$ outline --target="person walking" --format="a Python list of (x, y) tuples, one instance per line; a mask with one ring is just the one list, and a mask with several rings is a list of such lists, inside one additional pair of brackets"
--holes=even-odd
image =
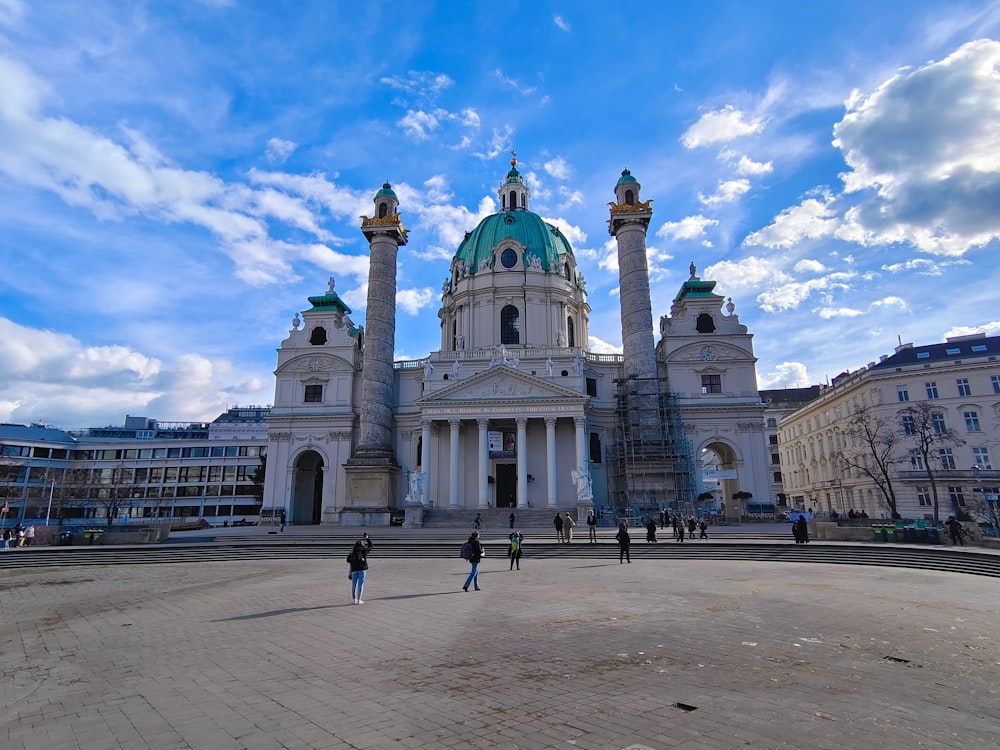
[(481, 530), (483, 520), (480, 513), (477, 512), (473, 522), (475, 530), (477, 531)]
[(631, 541), (626, 522), (621, 522), (616, 537), (619, 546), (620, 558), (620, 564), (622, 564), (623, 560), (627, 560), (629, 564), (631, 563), (630, 556), (630, 547)]
[(687, 523), (688, 527), (688, 534), (689, 538), (693, 540), (695, 537), (695, 532), (697, 528), (697, 522), (693, 516), (688, 519)]
[(572, 540), (572, 532), (573, 528), (576, 524), (575, 520), (571, 517), (570, 512), (566, 511), (563, 523), (564, 534), (566, 543), (570, 543)]
[(553, 521), (555, 529), (556, 535), (556, 539), (557, 543), (561, 543), (565, 540), (563, 530), (563, 525), (564, 527), (562, 516), (557, 512)]
[(286, 512), (283, 508), (279, 513), (280, 521), (280, 531), (283, 532), (285, 528), (286, 522)]
[(364, 533), (363, 538), (355, 542), (354, 546), (346, 559), (350, 567), (349, 575), (352, 585), (352, 603), (359, 605), (364, 603), (362, 597), (368, 569), (367, 556), (373, 546), (368, 534)]
[[(685, 524), (682, 518), (678, 523), (676, 527), (676, 542), (683, 543), (686, 531)], [(677, 520), (676, 516), (674, 520)]]
[(509, 535), (510, 547), (509, 545), (508, 555), (510, 559), (510, 570), (513, 571), (516, 565), (517, 569), (520, 569), (519, 565), (522, 554), (523, 542), (524, 536), (520, 531), (516, 530)]
[(463, 586), (463, 590), (467, 592), (470, 585), (474, 585), (475, 590), (481, 590), (478, 579), (479, 571), (479, 565), (482, 558), (486, 556), (485, 550), (480, 542), (478, 531), (473, 531), (468, 540), (463, 546), (463, 557), (469, 561), (471, 565), (471, 570)]
[(596, 530), (597, 526), (597, 518), (595, 512), (592, 510), (588, 512), (587, 523), (589, 535), (589, 543), (597, 543), (597, 534)]
[(509, 516), (509, 528), (513, 530), (516, 518), (514, 512), (511, 512)]
[(34, 525), (28, 525), (25, 532), (26, 536), (26, 546), (32, 546), (34, 542), (35, 536), (36, 531)]
[(2, 549), (6, 550), (10, 549), (10, 544), (13, 536), (11, 530), (8, 528), (4, 528), (2, 535)]
[(657, 543), (656, 535), (657, 525), (655, 520), (651, 515), (646, 526), (646, 543)]
[(950, 516), (944, 525), (947, 527), (953, 544), (964, 546), (963, 533), (964, 529), (961, 523), (954, 516)]
[(699, 524), (700, 532), (700, 539), (708, 539), (707, 531), (708, 527), (706, 520), (702, 519)]
[(806, 519), (804, 514), (800, 514), (794, 525), (796, 542), (799, 543), (804, 544), (808, 543), (808, 528)]
[(671, 520), (671, 527), (676, 540), (678, 534), (678, 530), (679, 522), (678, 516), (674, 515)]

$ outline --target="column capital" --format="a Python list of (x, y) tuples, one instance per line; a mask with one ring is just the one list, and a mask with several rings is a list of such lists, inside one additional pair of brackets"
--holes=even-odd
[(462, 420), (457, 418), (449, 418), (448, 421), (449, 426), (454, 430), (459, 428)]
[(545, 417), (544, 422), (547, 428), (554, 428), (556, 423), (557, 419), (556, 417)]
[(488, 429), (490, 420), (487, 418), (477, 418), (476, 422), (480, 431)]
[(516, 424), (519, 428), (522, 427), (526, 427), (528, 421), (528, 417), (517, 417), (515, 420)]
[(421, 419), (421, 427), (426, 430), (430, 429), (433, 425), (434, 420), (430, 419)]
[(586, 426), (586, 416), (573, 416), (574, 425), (578, 428)]

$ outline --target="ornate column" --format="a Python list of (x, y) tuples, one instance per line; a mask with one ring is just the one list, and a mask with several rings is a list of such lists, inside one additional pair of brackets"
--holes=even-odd
[(546, 432), (546, 453), (548, 470), (547, 479), (547, 505), (551, 508), (557, 507), (557, 485), (556, 481), (557, 475), (556, 448), (555, 434), (556, 418), (552, 417), (547, 417), (544, 419)]
[(528, 507), (527, 459), (527, 449), (526, 434), (527, 418), (516, 418), (517, 438), (517, 508), (523, 508)]
[(421, 449), (421, 458), (422, 468), (424, 476), (423, 481), (423, 486), (424, 494), (422, 500), (425, 506), (430, 505), (431, 493), (431, 440), (432, 420), (422, 420)]
[(345, 465), (347, 484), (345, 502), (349, 512), (341, 515), (341, 523), (347, 525), (388, 524), (390, 509), (395, 507), (399, 480), (399, 467), (394, 454), (392, 427), (392, 398), (396, 284), (398, 247), (407, 243), (407, 230), (403, 227), (398, 212), (398, 199), (387, 181), (375, 196), (375, 216), (362, 218), (361, 229), (370, 245), (370, 263), (363, 356), (359, 424), (361, 439), (352, 456)]
[(478, 442), (479, 459), (478, 462), (479, 472), (478, 483), (478, 508), (484, 508), (488, 507), (488, 475), (489, 465), (488, 442), (488, 432), (489, 420), (481, 418), (477, 420), (479, 441)]
[(459, 432), (461, 420), (457, 419), (449, 419), (450, 435), (450, 471), (449, 508), (459, 508)]

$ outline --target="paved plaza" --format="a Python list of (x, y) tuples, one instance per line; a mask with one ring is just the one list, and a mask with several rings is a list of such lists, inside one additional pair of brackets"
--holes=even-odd
[(531, 559), (529, 547), (520, 572), (510, 572), (498, 544), (483, 563), (482, 592), (460, 590), (469, 564), (456, 559), (380, 559), (374, 551), (363, 605), (352, 606), (345, 563), (311, 559), (7, 570), (0, 586), (0, 647), (2, 658), (0, 746), (11, 750), (403, 748), (946, 748), (1000, 747), (1000, 587), (996, 579), (930, 571), (848, 566), (644, 559), (638, 544), (630, 566), (613, 560)]

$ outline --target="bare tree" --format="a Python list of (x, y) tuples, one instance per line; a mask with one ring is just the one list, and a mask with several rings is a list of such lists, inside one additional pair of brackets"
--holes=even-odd
[(111, 526), (122, 513), (133, 506), (133, 489), (136, 485), (135, 476), (135, 469), (119, 465), (112, 467), (105, 467), (91, 470), (86, 488), (88, 499), (99, 507), (103, 508), (107, 525)]
[(884, 503), (888, 506), (892, 518), (898, 518), (897, 503), (892, 479), (895, 466), (906, 460), (900, 453), (899, 447), (904, 438), (896, 423), (879, 415), (875, 410), (869, 407), (863, 407), (856, 410), (849, 419), (844, 434), (848, 442), (838, 455), (843, 465), (869, 478), (876, 486)]
[[(955, 430), (944, 425), (942, 410), (927, 402), (917, 402), (901, 410), (900, 415), (901, 426), (906, 441), (921, 457), (932, 492), (933, 504), (933, 521), (939, 524), (939, 496), (933, 467), (941, 464), (941, 450), (953, 446), (965, 445), (964, 441)], [(952, 497), (953, 514), (956, 519), (963, 516), (956, 499)]]

